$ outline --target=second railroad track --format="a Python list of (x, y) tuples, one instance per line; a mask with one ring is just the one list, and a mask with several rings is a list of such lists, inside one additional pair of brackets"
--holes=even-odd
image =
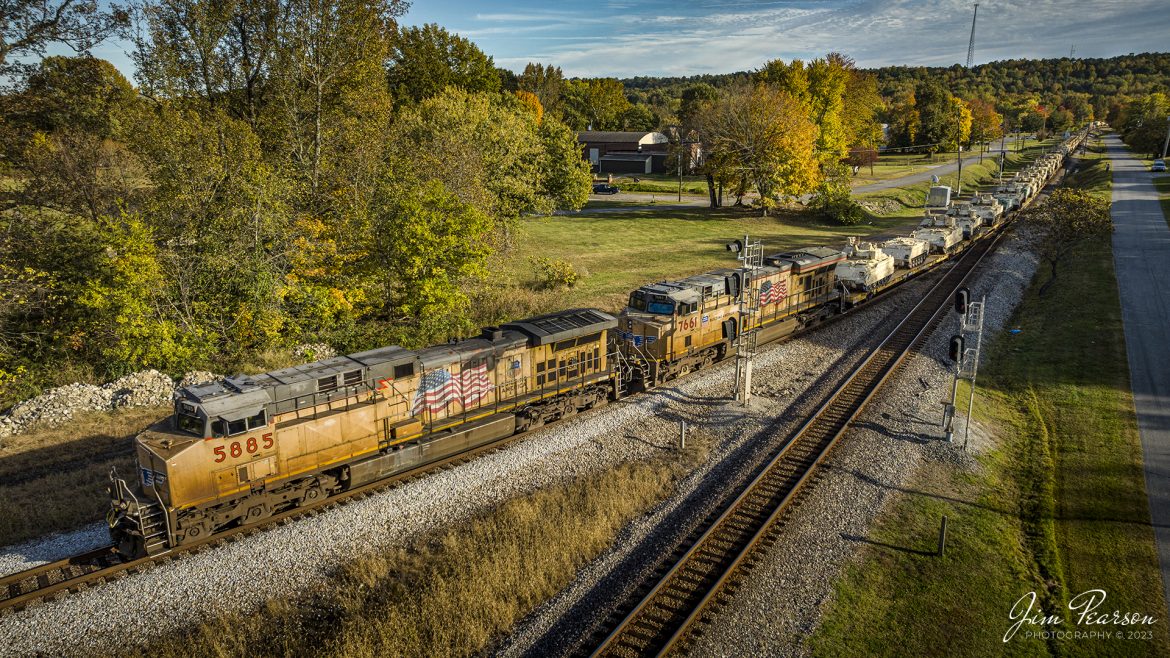
[(593, 656), (660, 656), (685, 647), (688, 636), (726, 586), (741, 577), (741, 569), (751, 563), (755, 551), (771, 543), (771, 530), (850, 424), (911, 351), (925, 340), (948, 306), (950, 298), (1001, 238), (1002, 234), (977, 243), (949, 268), (916, 306), (841, 384), (740, 494), (608, 634), (593, 652)]

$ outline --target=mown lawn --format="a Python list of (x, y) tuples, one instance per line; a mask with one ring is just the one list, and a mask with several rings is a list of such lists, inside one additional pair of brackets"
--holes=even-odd
[[(996, 446), (979, 457), (976, 470), (932, 463), (893, 502), (872, 532), (872, 541), (837, 585), (836, 595), (809, 644), (817, 655), (1054, 655), (1099, 656), (1170, 655), (1167, 614), (1145, 492), (1140, 441), (1136, 426), (1110, 244), (1102, 243), (1081, 247), (1060, 274), (1061, 281), (1042, 297), (1036, 292), (1049, 275), (1042, 267), (1010, 324), (1019, 334), (1004, 333), (991, 342), (988, 365), (982, 370), (975, 417), (997, 434)], [(1101, 609), (1139, 612), (1159, 619), (1156, 625), (1139, 627), (1154, 634), (1153, 639), (1044, 639), (1019, 635), (1004, 643), (1012, 604), (1034, 590), (1046, 614), (1068, 614), (1068, 600), (1089, 589), (1105, 589), (1108, 597)], [(1108, 195), (1099, 152), (1093, 152), (1071, 182)], [(942, 515), (951, 521), (945, 558), (904, 550), (930, 548)], [(1140, 628), (1112, 626), (1103, 629), (1124, 633)], [(1079, 630), (1070, 620), (1060, 630)]]
[(556, 307), (594, 306), (615, 311), (624, 305), (630, 291), (648, 282), (694, 274), (720, 267), (733, 267), (736, 263), (733, 255), (725, 250), (726, 243), (747, 234), (764, 242), (766, 254), (799, 246), (844, 245), (846, 236), (905, 233), (916, 223), (902, 218), (880, 219), (871, 225), (841, 226), (807, 212), (785, 212), (761, 218), (758, 211), (725, 208), (717, 210), (698, 207), (691, 209), (632, 209), (628, 211), (524, 219), (514, 248), (495, 263), (498, 278), (523, 286), (534, 278), (531, 258), (544, 257), (568, 260), (582, 277), (575, 288), (556, 294)]

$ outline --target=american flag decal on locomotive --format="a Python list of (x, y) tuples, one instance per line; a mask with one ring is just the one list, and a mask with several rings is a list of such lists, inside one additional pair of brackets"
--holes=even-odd
[(618, 331), (619, 335), (624, 341), (632, 343), (636, 346), (640, 346), (651, 343), (657, 340), (657, 337), (653, 336), (644, 336), (625, 331)]
[(487, 363), (483, 362), (476, 366), (464, 369), (457, 375), (453, 376), (447, 368), (438, 369), (424, 375), (414, 399), (412, 414), (417, 415), (425, 408), (433, 413), (444, 408), (452, 401), (457, 401), (467, 407), (482, 399), (494, 388), (488, 374)]
[(787, 295), (787, 281), (783, 279), (774, 284), (770, 281), (766, 281), (762, 284), (760, 292), (760, 304), (778, 303), (783, 302)]

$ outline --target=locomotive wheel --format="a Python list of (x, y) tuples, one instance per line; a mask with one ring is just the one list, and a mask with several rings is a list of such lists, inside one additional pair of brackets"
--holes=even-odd
[(242, 520), (242, 524), (251, 524), (259, 521), (268, 516), (267, 508), (262, 503), (249, 508), (245, 516)]

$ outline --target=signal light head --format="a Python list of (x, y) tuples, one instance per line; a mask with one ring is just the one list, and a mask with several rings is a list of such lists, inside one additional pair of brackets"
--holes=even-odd
[(964, 287), (956, 291), (955, 300), (955, 311), (961, 315), (966, 315), (970, 298), (970, 290)]
[(733, 241), (726, 244), (726, 248), (729, 252), (737, 253), (741, 252), (743, 248), (743, 244), (741, 240), (737, 239)]
[(964, 351), (964, 338), (960, 335), (955, 335), (950, 339), (949, 348), (949, 357), (951, 361), (957, 363), (961, 362)]

